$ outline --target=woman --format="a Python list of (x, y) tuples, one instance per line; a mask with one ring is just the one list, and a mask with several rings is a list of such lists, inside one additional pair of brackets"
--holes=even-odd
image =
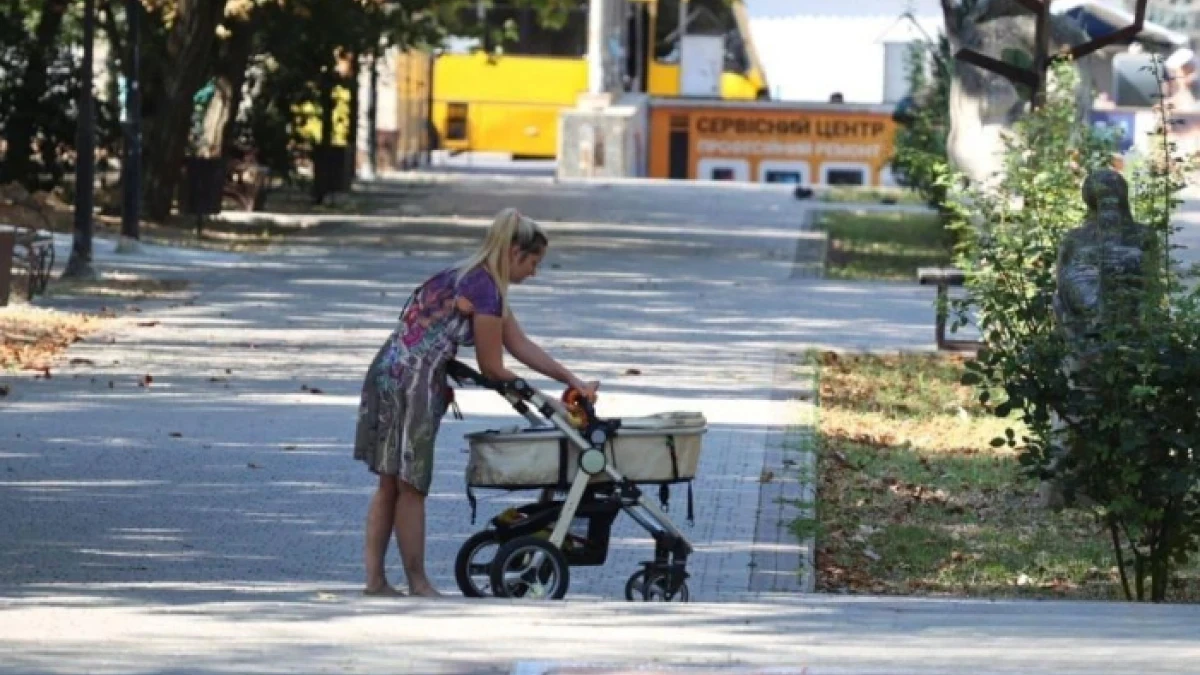
[(508, 287), (535, 275), (549, 242), (538, 224), (510, 208), (497, 215), (478, 251), (465, 261), (433, 276), (413, 292), (402, 311), (399, 325), (373, 359), (363, 385), (354, 456), (378, 476), (378, 486), (368, 509), (365, 543), (366, 595), (400, 595), (387, 581), (384, 561), (390, 537), (394, 528), (411, 595), (438, 596), (424, 569), (425, 499), (431, 484), (435, 436), (454, 394), (446, 382), (446, 367), (461, 345), (474, 345), (479, 371), (492, 380), (510, 380), (516, 377), (503, 363), (503, 349), (533, 370), (593, 397), (599, 382), (585, 383), (527, 338), (506, 302)]

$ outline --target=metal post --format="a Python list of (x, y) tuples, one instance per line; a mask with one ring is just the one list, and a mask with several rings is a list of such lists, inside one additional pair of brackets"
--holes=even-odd
[(377, 126), (378, 74), (379, 47), (372, 51), (370, 62), (370, 68), (368, 108), (368, 158), (371, 177), (376, 177), (378, 172), (377, 153)]
[(593, 94), (599, 94), (605, 92), (605, 63), (604, 52), (605, 4), (605, 0), (589, 0), (587, 57), (588, 67), (588, 93)]
[(1035, 45), (1032, 68), (1036, 77), (1034, 86), (1031, 92), (1031, 107), (1035, 109), (1040, 108), (1044, 102), (1045, 88), (1049, 63), (1049, 41), (1050, 37), (1049, 22), (1050, 17), (1049, 8), (1051, 0), (1043, 0), (1038, 7), (1035, 20)]
[(126, 0), (126, 10), (128, 26), (129, 52), (127, 69), (126, 114), (127, 132), (123, 182), (124, 190), (121, 237), (136, 240), (140, 238), (142, 135), (140, 71), (140, 39), (141, 7), (140, 0)]
[(95, 28), (95, 0), (84, 0), (82, 80), (79, 98), (77, 139), (76, 192), (74, 207), (74, 236), (72, 250), (63, 276), (78, 278), (95, 278), (95, 273), (91, 265), (93, 250), (94, 164), (95, 123), (93, 85), (94, 81), (93, 62), (93, 48)]
[(678, 90), (681, 96), (683, 92), (683, 78), (684, 74), (683, 53), (683, 48), (684, 38), (687, 32), (688, 18), (688, 0), (679, 0), (679, 11), (677, 35), (678, 67)]

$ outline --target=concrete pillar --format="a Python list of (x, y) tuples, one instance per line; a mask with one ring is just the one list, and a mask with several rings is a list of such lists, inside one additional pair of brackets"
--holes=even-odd
[(588, 48), (587, 52), (588, 68), (588, 94), (602, 94), (606, 89), (606, 64), (608, 60), (605, 56), (606, 49), (605, 44), (606, 6), (610, 0), (589, 0), (588, 30)]

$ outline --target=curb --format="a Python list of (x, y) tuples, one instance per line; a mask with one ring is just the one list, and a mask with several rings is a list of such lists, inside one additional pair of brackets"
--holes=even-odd
[(796, 350), (776, 349), (773, 376), (773, 399), (790, 401), (799, 407), (797, 419), (768, 437), (762, 470), (754, 541), (756, 551), (753, 556), (748, 595), (813, 593), (815, 585), (814, 567), (815, 541), (811, 535), (798, 538), (790, 526), (796, 519), (812, 519), (815, 494), (815, 449), (812, 445), (815, 408), (815, 373), (796, 373), (797, 368), (805, 368), (802, 355)]

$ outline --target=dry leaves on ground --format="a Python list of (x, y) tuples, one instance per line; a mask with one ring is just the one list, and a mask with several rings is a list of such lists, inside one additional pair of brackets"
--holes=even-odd
[(28, 306), (15, 306), (0, 309), (0, 368), (7, 370), (37, 370), (48, 376), (55, 357), (68, 347), (99, 328), (107, 317), (72, 313)]

